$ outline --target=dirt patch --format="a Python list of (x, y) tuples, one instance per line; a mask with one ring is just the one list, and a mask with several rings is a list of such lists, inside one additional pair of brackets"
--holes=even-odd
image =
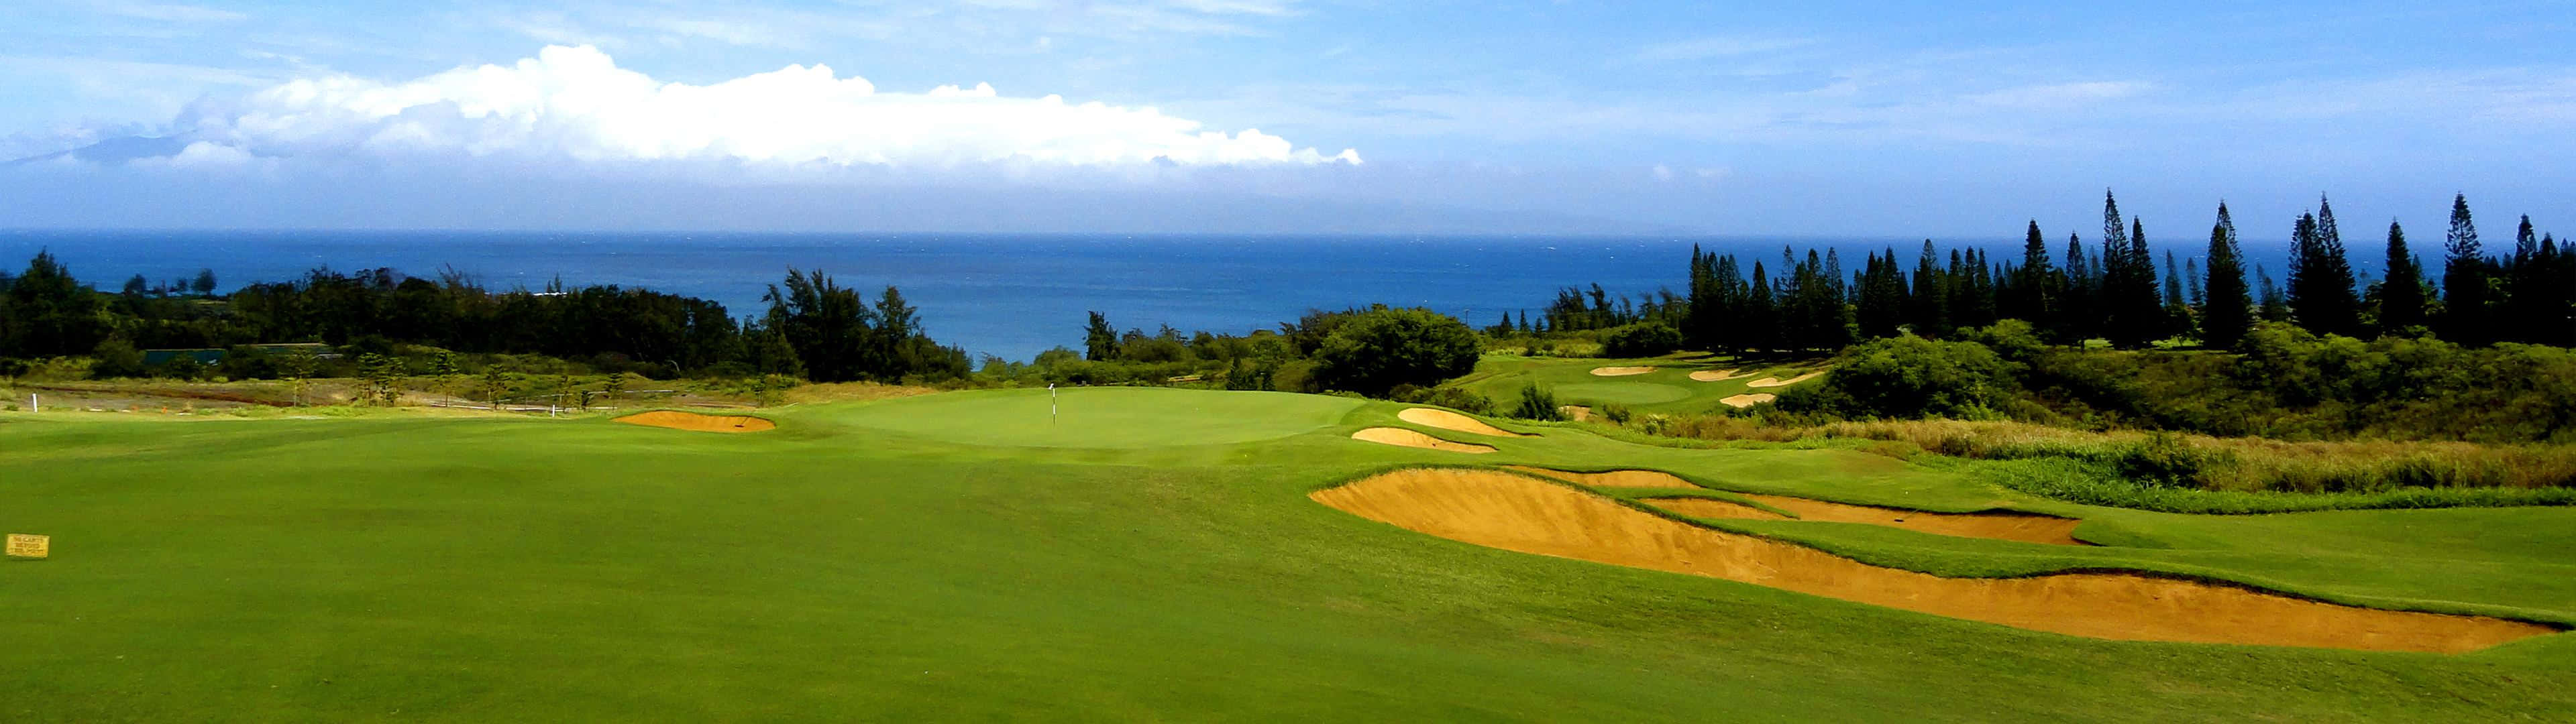
[(1526, 466), (1504, 466), (1509, 469), (1545, 476), (1592, 487), (1666, 489), (1695, 489), (1701, 487), (1674, 475), (1658, 471), (1642, 470), (1622, 470), (1599, 473), (1580, 473)]
[(1587, 406), (1571, 405), (1566, 405), (1559, 408), (1569, 419), (1577, 422), (1588, 421), (1592, 416), (1592, 408)]
[(1522, 434), (1499, 429), (1474, 418), (1462, 414), (1430, 408), (1410, 408), (1400, 412), (1398, 416), (1403, 421), (1415, 424), (1473, 434), (1502, 437), (1528, 437)]
[(1609, 377), (1643, 375), (1654, 372), (1658, 368), (1650, 367), (1603, 367), (1590, 370), (1590, 374), (1596, 376)]
[(1695, 381), (1704, 382), (1718, 382), (1752, 376), (1753, 372), (1747, 372), (1739, 374), (1733, 369), (1725, 370), (1709, 370), (1697, 371), (1690, 373), (1689, 378)]
[(1748, 408), (1758, 404), (1774, 401), (1777, 396), (1771, 393), (1753, 393), (1730, 396), (1720, 399), (1720, 403), (1739, 408)]
[[(1784, 496), (1738, 493), (1742, 497), (1776, 509), (1788, 511), (1802, 521), (1856, 523), (1920, 531), (1930, 534), (2062, 545), (2090, 545), (2071, 536), (2073, 529), (2082, 522), (2078, 519), (2024, 513), (1998, 512), (1956, 514), (1927, 512), (1847, 504)], [(1663, 498), (1645, 502), (1675, 513), (1692, 517), (1748, 519), (1783, 519), (1774, 513), (1732, 503), (1694, 498)]]
[(1767, 377), (1747, 383), (1750, 388), (1766, 388), (1783, 387), (1792, 385), (1822, 376), (1828, 372), (1824, 371), (1817, 371), (1794, 377), (1786, 380), (1782, 380), (1775, 377)]
[(2453, 653), (2474, 651), (2527, 637), (2557, 632), (2550, 626), (2495, 618), (2367, 609), (2324, 603), (2232, 586), (2124, 573), (2071, 573), (2000, 579), (1949, 578), (1869, 565), (1802, 546), (1695, 526), (1639, 511), (1604, 498), (1531, 478), (1490, 470), (1411, 470), (1378, 475), (1310, 494), (1311, 499), (1346, 512), (1422, 533), (1507, 550), (1713, 577), (1850, 601), (2035, 630), (2094, 638)]
[(1474, 454), (1496, 453), (1496, 448), (1476, 444), (1452, 442), (1411, 430), (1400, 428), (1379, 427), (1360, 430), (1352, 434), (1353, 439), (1383, 444)]
[(713, 415), (676, 411), (652, 411), (614, 418), (615, 422), (703, 432), (742, 433), (771, 430), (776, 427), (774, 422), (762, 418), (739, 415)]

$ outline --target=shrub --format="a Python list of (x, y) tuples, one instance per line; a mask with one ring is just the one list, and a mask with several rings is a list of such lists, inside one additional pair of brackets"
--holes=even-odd
[(1595, 412), (1602, 418), (1615, 425), (1626, 425), (1632, 417), (1632, 411), (1624, 405), (1606, 404), (1597, 407)]
[(1389, 399), (1410, 404), (1434, 405), (1477, 414), (1489, 414), (1493, 408), (1493, 401), (1483, 396), (1463, 389), (1452, 387), (1426, 388), (1413, 385), (1400, 385), (1389, 392)]
[(1983, 345), (1967, 342), (1933, 341), (1909, 335), (1872, 341), (1848, 350), (1820, 386), (1792, 389), (1774, 402), (1780, 409), (1795, 413), (1825, 413), (1854, 418), (1913, 418), (1929, 416), (1991, 419), (2018, 387), (2012, 366)]
[(1511, 412), (1512, 417), (1531, 420), (1546, 421), (1563, 421), (1567, 416), (1552, 393), (1533, 384), (1524, 385), (1519, 396), (1518, 404)]
[(1422, 309), (1378, 309), (1358, 314), (1338, 326), (1322, 343), (1315, 355), (1317, 365), (1310, 379), (1319, 388), (1383, 395), (1399, 384), (1429, 385), (1470, 372), (1481, 354), (1482, 345), (1473, 329), (1453, 317)]
[(1623, 326), (1612, 330), (1603, 338), (1604, 354), (1610, 357), (1652, 357), (1671, 353), (1682, 345), (1682, 336), (1673, 326), (1660, 322), (1644, 322)]

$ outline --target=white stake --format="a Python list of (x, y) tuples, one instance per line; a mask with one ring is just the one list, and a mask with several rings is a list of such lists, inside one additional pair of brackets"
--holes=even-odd
[(1050, 395), (1050, 421), (1051, 425), (1057, 424), (1058, 406), (1057, 400), (1058, 394), (1055, 384), (1050, 383), (1049, 389)]

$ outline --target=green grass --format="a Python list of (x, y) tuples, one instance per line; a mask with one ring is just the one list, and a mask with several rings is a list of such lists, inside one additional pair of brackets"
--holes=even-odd
[[(1643, 413), (1707, 413), (1725, 408), (1718, 400), (1751, 392), (1779, 392), (1788, 388), (1750, 389), (1748, 383), (1770, 375), (1785, 379), (1819, 368), (1820, 361), (1793, 362), (1751, 361), (1693, 353), (1683, 353), (1656, 358), (1624, 359), (1529, 357), (1511, 354), (1486, 354), (1473, 372), (1451, 383), (1504, 404), (1516, 399), (1522, 386), (1533, 383), (1552, 390), (1565, 404), (1593, 406), (1622, 405)], [(1718, 382), (1703, 382), (1689, 379), (1691, 371), (1727, 369), (1754, 374)], [(1658, 368), (1654, 372), (1638, 375), (1606, 377), (1589, 374), (1594, 368), (1631, 366)]]
[(1511, 553), (1414, 534), (1310, 503), (1305, 493), (1371, 471), (1418, 463), (1663, 468), (1723, 489), (1945, 510), (2002, 506), (2087, 518), (2077, 535), (2123, 547), (2075, 548), (1947, 538), (1870, 526), (1741, 521), (1733, 525), (1888, 564), (1956, 575), (2124, 566), (2239, 580), (2338, 601), (2576, 621), (2576, 508), (2474, 509), (2206, 517), (2068, 505), (1990, 485), (1970, 461), (1921, 466), (1840, 449), (1670, 449), (1620, 443), (1565, 426), (1515, 425), (1540, 437), (1500, 439), (1430, 431), (1502, 448), (1478, 457), (1350, 441), (1356, 428), (1395, 424), (1399, 406), (1300, 396), (1128, 389), (1068, 390), (1065, 426), (1081, 392), (1086, 428), (1036, 442), (1023, 393), (972, 393), (767, 410), (779, 431), (738, 435), (683, 433), (604, 421), (369, 414), (346, 419), (169, 421), (114, 415), (0, 414), (0, 530), (53, 534), (55, 558), (0, 567), (0, 721), (65, 721), (1249, 719), (1409, 720), (2401, 721), (2564, 720), (2576, 715), (2576, 635), (2546, 636), (2464, 656), (2097, 641), (1875, 608), (1724, 581)]

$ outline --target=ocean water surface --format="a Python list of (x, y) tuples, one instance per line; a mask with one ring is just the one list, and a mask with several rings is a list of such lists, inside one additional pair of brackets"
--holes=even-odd
[[(1087, 311), (1101, 311), (1121, 329), (1245, 332), (1290, 320), (1306, 311), (1377, 303), (1433, 308), (1485, 327), (1505, 313), (1542, 308), (1558, 287), (1600, 284), (1614, 294), (1639, 295), (1686, 287), (1686, 262), (1694, 244), (1776, 265), (1783, 246), (1837, 248), (1846, 274), (1859, 270), (1864, 252), (1893, 247), (1910, 262), (1923, 240), (1757, 237), (1262, 236), (1200, 235), (650, 232), (81, 231), (0, 231), (0, 264), (14, 271), (40, 249), (51, 249), (83, 282), (112, 291), (134, 274), (165, 281), (212, 269), (225, 290), (253, 282), (292, 280), (319, 266), (344, 271), (384, 267), (427, 278), (450, 266), (495, 289), (540, 289), (558, 277), (568, 285), (615, 284), (713, 299), (738, 317), (760, 314), (760, 296), (790, 268), (819, 269), (872, 296), (885, 285), (896, 285), (917, 308), (933, 337), (971, 352), (1023, 361), (1052, 346), (1079, 346)], [(1939, 245), (1987, 247), (1997, 260), (2020, 254), (2018, 239), (1940, 240)]]

